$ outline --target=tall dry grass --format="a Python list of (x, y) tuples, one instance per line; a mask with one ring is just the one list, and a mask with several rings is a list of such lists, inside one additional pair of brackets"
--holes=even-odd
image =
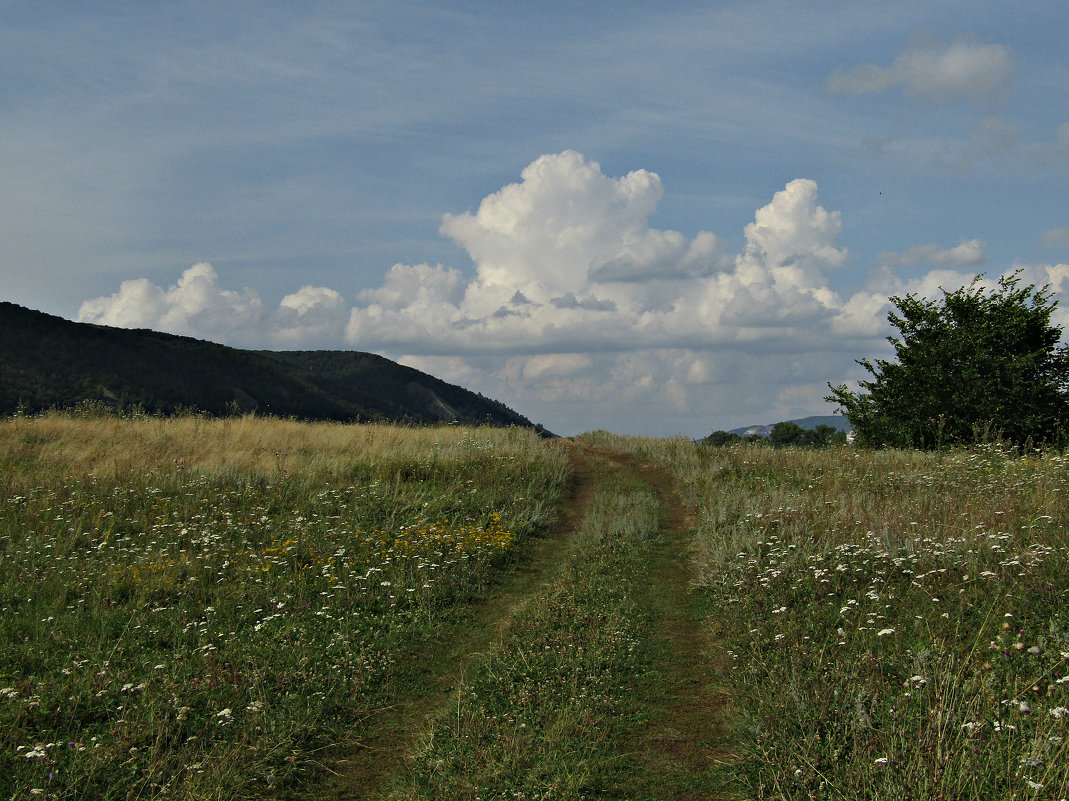
[(309, 423), (251, 416), (227, 419), (213, 419), (200, 416), (123, 418), (115, 416), (78, 417), (58, 412), (32, 417), (14, 417), (0, 420), (0, 462), (16, 475), (46, 469), (73, 475), (93, 474), (102, 479), (179, 467), (211, 472), (254, 472), (263, 476), (300, 475), (317, 480), (347, 476), (356, 464), (374, 467), (424, 461), (464, 461), (492, 451), (521, 457), (542, 450), (542, 439), (528, 428), (408, 427), (386, 424)]

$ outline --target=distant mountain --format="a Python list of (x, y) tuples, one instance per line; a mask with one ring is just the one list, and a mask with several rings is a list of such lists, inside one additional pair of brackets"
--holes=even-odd
[(142, 329), (132, 330), (74, 322), (0, 301), (0, 415), (11, 415), (21, 408), (30, 413), (55, 408), (68, 408), (88, 400), (122, 409), (139, 407), (149, 413), (169, 414), (186, 409), (216, 415), (250, 412), (310, 420), (359, 421), (385, 420), (402, 422), (513, 425), (542, 429), (504, 404), (376, 355), (351, 351), (256, 351), (236, 349), (209, 342)]
[[(793, 422), (799, 425), (803, 430), (814, 430), (820, 425), (829, 425), (838, 431), (847, 432), (851, 431), (852, 427), (847, 419), (840, 415), (831, 415), (829, 416), (813, 416), (781, 422)], [(756, 425), (734, 429), (729, 432), (744, 436), (755, 435), (765, 437), (769, 436), (774, 424)]]

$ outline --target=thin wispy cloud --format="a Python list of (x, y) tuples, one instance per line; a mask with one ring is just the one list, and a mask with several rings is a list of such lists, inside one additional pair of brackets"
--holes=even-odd
[(1008, 91), (1014, 71), (1014, 62), (1007, 48), (999, 44), (964, 41), (944, 43), (927, 37), (914, 42), (887, 67), (868, 63), (846, 70), (837, 70), (827, 81), (828, 92), (859, 95), (881, 92), (898, 87), (908, 96), (933, 102), (965, 98), (979, 100), (1002, 96)]
[(944, 248), (934, 244), (915, 246), (910, 248), (903, 253), (881, 252), (878, 257), (882, 263), (899, 266), (912, 266), (922, 264), (941, 266), (974, 267), (984, 263), (986, 256), (986, 243), (978, 238), (964, 241), (952, 248)]

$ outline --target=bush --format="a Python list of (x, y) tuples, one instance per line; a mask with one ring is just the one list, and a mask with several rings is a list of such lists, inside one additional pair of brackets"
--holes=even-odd
[(976, 443), (996, 436), (1015, 444), (1062, 443), (1069, 406), (1069, 349), (1060, 343), (1062, 329), (1049, 321), (1056, 304), (1047, 288), (1019, 287), (1019, 272), (999, 280), (997, 288), (985, 291), (978, 276), (966, 287), (944, 294), (940, 301), (921, 300), (914, 295), (890, 298), (898, 311), (887, 316), (902, 338), (888, 337), (896, 352), (898, 362), (858, 360), (874, 379), (859, 382), (863, 392), (851, 392), (845, 384), (834, 388), (826, 399), (838, 403), (854, 428), (857, 444), (872, 447), (913, 447), (929, 449)]

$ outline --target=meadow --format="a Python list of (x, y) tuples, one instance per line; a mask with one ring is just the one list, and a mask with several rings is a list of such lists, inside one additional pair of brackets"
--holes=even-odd
[(737, 714), (738, 774), (749, 798), (919, 799), (1066, 798), (1069, 792), (1069, 581), (1069, 461), (1057, 453), (1023, 453), (997, 445), (945, 452), (770, 449), (750, 446), (707, 448), (682, 441), (609, 438), (607, 443), (670, 466), (684, 485), (697, 517), (692, 552), (695, 590), (717, 609), (707, 620), (728, 656)]
[[(908, 799), (1069, 798), (1069, 539), (1069, 460), (1056, 453), (1022, 452), (999, 446), (940, 452), (777, 449), (750, 444), (713, 448), (680, 439), (636, 439), (596, 431), (570, 443), (547, 442), (521, 429), (305, 424), (276, 420), (47, 415), (0, 420), (0, 798), (203, 798), (364, 797), (357, 775), (329, 784), (372, 725), (410, 702), (423, 705), (405, 723), (404, 754), (373, 794), (390, 799), (774, 798)], [(477, 651), (438, 698), (412, 677), (449, 644)], [(500, 605), (503, 582), (525, 569), (529, 582)], [(710, 717), (688, 712), (687, 695), (716, 708)]]
[(275, 420), (139, 419), (50, 415), (0, 422), (0, 798), (256, 798), (295, 787), (321, 772), (336, 745), (354, 740), (370, 711), (387, 704), (412, 654), (433, 643), (482, 601), (496, 572), (524, 554), (525, 542), (551, 525), (567, 474), (566, 460), (527, 430), (315, 425)]

